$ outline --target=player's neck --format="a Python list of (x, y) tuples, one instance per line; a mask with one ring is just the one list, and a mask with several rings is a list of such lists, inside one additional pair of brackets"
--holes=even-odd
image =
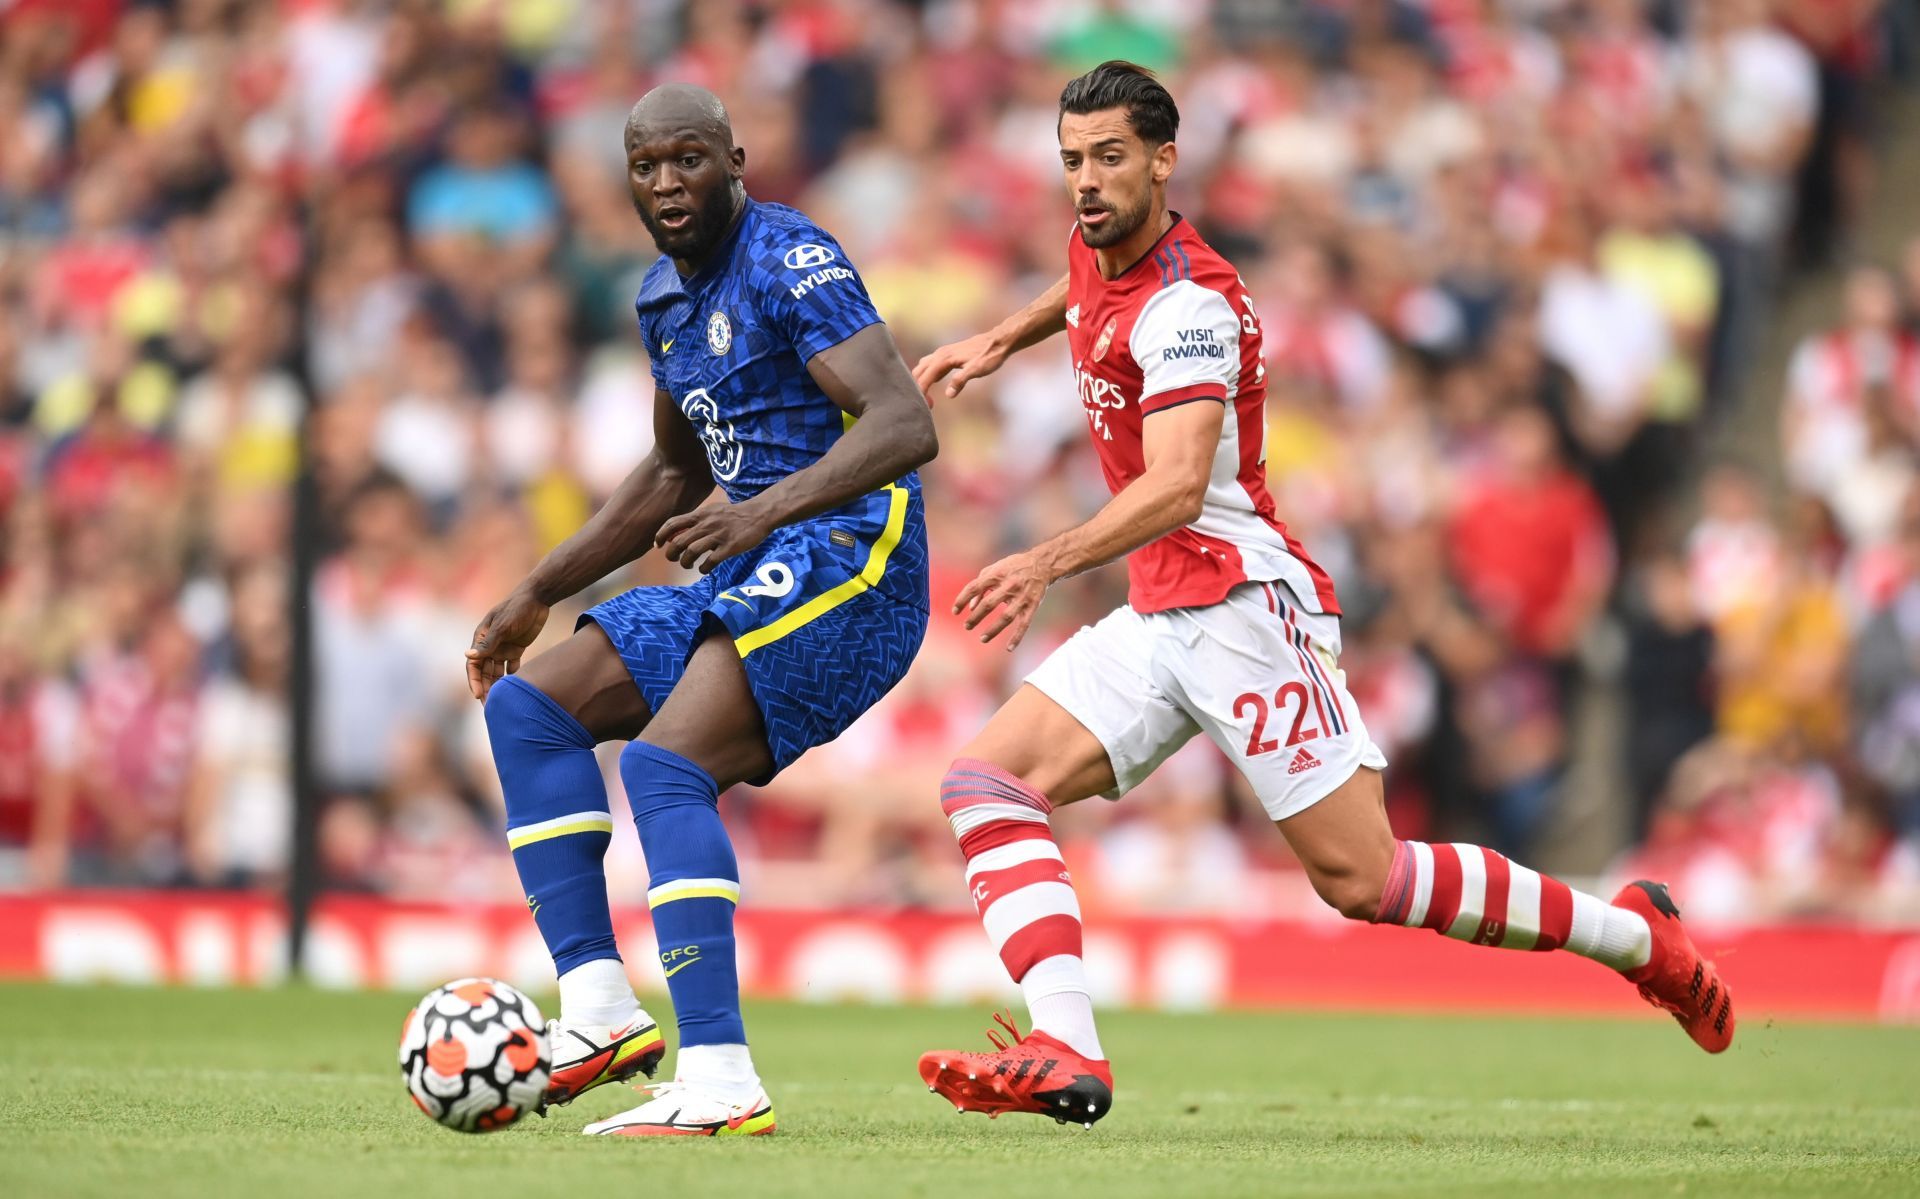
[(727, 246), (735, 230), (743, 218), (748, 206), (745, 190), (736, 191), (732, 216), (722, 232), (699, 257), (674, 258), (675, 269), (682, 279), (689, 278), (708, 263)]
[(1166, 233), (1174, 222), (1171, 212), (1163, 206), (1157, 206), (1152, 216), (1123, 241), (1095, 251), (1097, 266), (1103, 279), (1111, 281), (1140, 261)]

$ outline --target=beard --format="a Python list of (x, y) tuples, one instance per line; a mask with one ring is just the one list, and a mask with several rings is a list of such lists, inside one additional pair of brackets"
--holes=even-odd
[(734, 186), (730, 184), (716, 188), (691, 209), (692, 218), (686, 227), (676, 230), (665, 229), (641, 205), (638, 199), (634, 199), (634, 209), (661, 254), (680, 259), (702, 259), (717, 243), (725, 233), (734, 215), (735, 203)]
[(1080, 236), (1087, 247), (1098, 250), (1118, 244), (1132, 235), (1144, 224), (1151, 212), (1152, 199), (1150, 192), (1133, 205), (1123, 208), (1103, 200), (1095, 205), (1112, 214), (1099, 228), (1090, 229), (1083, 224), (1079, 225)]

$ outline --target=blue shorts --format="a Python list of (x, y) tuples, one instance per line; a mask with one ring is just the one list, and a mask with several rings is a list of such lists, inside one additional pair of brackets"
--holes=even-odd
[[(776, 774), (812, 747), (832, 740), (899, 682), (919, 650), (929, 619), (924, 564), (924, 527), (903, 501), (890, 531), (864, 529), (828, 516), (779, 529), (756, 549), (720, 564), (712, 573), (690, 585), (635, 588), (588, 609), (575, 627), (598, 623), (619, 652), (649, 708), (658, 713), (681, 676), (694, 649), (707, 635), (728, 635), (739, 650), (753, 696), (762, 714)], [(917, 581), (887, 573), (892, 569), (919, 576)], [(898, 598), (917, 591), (919, 603)], [(894, 554), (906, 538), (906, 553)]]

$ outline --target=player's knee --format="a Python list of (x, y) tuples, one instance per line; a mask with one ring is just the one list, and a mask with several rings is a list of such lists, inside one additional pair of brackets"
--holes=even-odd
[(619, 768), (633, 814), (643, 820), (657, 813), (691, 803), (713, 807), (719, 789), (712, 775), (698, 763), (672, 749), (635, 739), (620, 752)]
[(965, 790), (969, 770), (980, 760), (971, 757), (964, 748), (960, 755), (950, 762), (942, 778), (938, 793), (938, 800), (944, 813), (951, 816), (953, 808), (953, 797)]
[[(1043, 793), (1017, 773), (989, 759), (972, 757), (964, 751), (950, 763), (942, 781), (939, 794), (943, 811), (952, 821), (962, 809), (975, 806), (984, 800), (1023, 804), (1047, 811), (1051, 807)], [(956, 823), (957, 832), (965, 823)]]
[(483, 710), (490, 743), (497, 759), (544, 748), (593, 748), (594, 739), (581, 724), (554, 700), (534, 685), (517, 675), (510, 675), (497, 680), (488, 691)]
[(509, 817), (539, 818), (552, 801), (553, 780), (585, 767), (590, 777), (594, 772), (591, 754), (595, 738), (562, 707), (532, 684), (514, 675), (497, 680), (489, 690), (482, 710)]
[(1385, 881), (1384, 875), (1351, 862), (1309, 867), (1309, 878), (1316, 892), (1323, 901), (1349, 919), (1371, 921), (1378, 911)]
[(517, 676), (509, 675), (495, 681), (487, 692), (483, 706), (484, 719), (490, 742), (496, 751), (523, 738), (530, 728), (530, 723), (527, 719), (532, 705), (528, 692), (536, 690)]
[(983, 736), (960, 750), (943, 780), (943, 794), (956, 772), (1008, 776), (1024, 788), (1045, 796), (1050, 807), (1057, 808), (1111, 789), (1114, 783), (1103, 748), (1096, 742), (1092, 743), (1099, 756), (1069, 752), (1048, 755), (1042, 742), (1009, 742), (1004, 736), (990, 741)]

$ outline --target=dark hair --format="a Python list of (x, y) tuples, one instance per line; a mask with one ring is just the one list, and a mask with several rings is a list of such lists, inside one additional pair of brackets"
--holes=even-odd
[(1150, 146), (1174, 141), (1179, 123), (1179, 112), (1171, 95), (1150, 71), (1136, 64), (1121, 60), (1109, 60), (1069, 82), (1061, 93), (1059, 113), (1081, 115), (1116, 108), (1125, 108), (1131, 128)]

